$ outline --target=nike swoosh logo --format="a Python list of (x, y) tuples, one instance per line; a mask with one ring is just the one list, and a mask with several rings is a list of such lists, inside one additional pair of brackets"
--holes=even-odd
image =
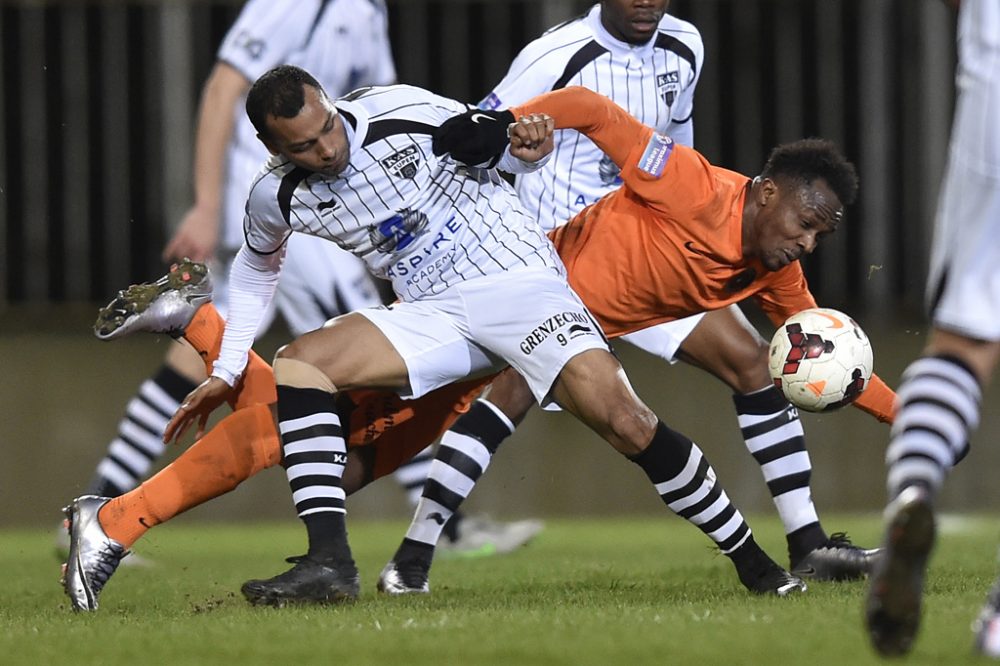
[(485, 114), (481, 113), (475, 113), (470, 118), (473, 123), (480, 124), (478, 119), (482, 118), (490, 121), (495, 123), (495, 119)]
[(684, 244), (685, 249), (695, 254), (711, 258), (711, 255), (707, 252), (695, 247), (692, 241), (686, 241)]
[(816, 312), (816, 314), (830, 320), (834, 329), (841, 328), (845, 325), (837, 318), (828, 314), (820, 312)]

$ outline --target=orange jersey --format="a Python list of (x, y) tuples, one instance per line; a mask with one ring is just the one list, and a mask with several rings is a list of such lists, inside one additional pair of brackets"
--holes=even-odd
[(698, 152), (657, 134), (606, 98), (581, 88), (568, 88), (538, 97), (512, 110), (515, 116), (546, 112), (555, 119), (557, 128), (574, 128), (589, 136), (621, 169), (622, 186), (549, 234), (569, 272), (569, 281), (611, 337), (755, 297), (776, 325), (795, 313), (816, 305), (797, 261), (776, 272), (768, 272), (758, 260), (742, 257), (742, 209), (751, 180), (744, 175), (710, 165)]
[[(619, 166), (623, 185), (549, 234), (567, 268), (570, 283), (611, 338), (690, 315), (727, 306), (752, 296), (776, 325), (803, 309), (817, 307), (798, 261), (769, 272), (758, 259), (743, 257), (742, 214), (751, 179), (741, 174), (712, 165), (696, 151), (678, 144), (639, 122), (610, 100), (584, 88), (570, 87), (537, 97), (510, 110), (516, 118), (538, 112), (554, 117), (556, 129), (574, 129), (585, 134)], [(893, 392), (875, 377), (860, 405), (883, 420), (891, 418)]]

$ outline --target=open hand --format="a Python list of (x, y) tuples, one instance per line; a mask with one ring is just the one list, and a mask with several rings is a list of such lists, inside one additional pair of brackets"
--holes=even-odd
[(217, 212), (195, 206), (190, 209), (182, 220), (175, 233), (162, 252), (162, 260), (169, 262), (189, 258), (197, 262), (205, 262), (213, 257), (219, 240), (219, 216)]
[(208, 418), (214, 410), (231, 396), (234, 389), (217, 377), (209, 377), (186, 397), (165, 428), (163, 439), (164, 443), (169, 443), (180, 438), (196, 420), (198, 425), (195, 437), (199, 439), (203, 436)]

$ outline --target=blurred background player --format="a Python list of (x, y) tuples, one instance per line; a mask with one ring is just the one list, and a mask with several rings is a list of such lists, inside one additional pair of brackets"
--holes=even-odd
[[(162, 253), (165, 262), (186, 258), (213, 262), (214, 302), (224, 314), (227, 308), (229, 265), (243, 241), (244, 210), (249, 186), (269, 156), (242, 108), (250, 83), (275, 65), (289, 63), (307, 68), (334, 97), (363, 86), (394, 83), (396, 76), (389, 43), (386, 10), (382, 0), (249, 0), (220, 44), (215, 64), (203, 88), (196, 132), (193, 181), (195, 200)], [(202, 360), (187, 344), (171, 344), (162, 367), (145, 381), (128, 404), (116, 435), (85, 492), (112, 498), (136, 486), (164, 451), (163, 429), (186, 395), (205, 379)], [(329, 241), (298, 233), (289, 240), (288, 251), (294, 259), (286, 264), (275, 303), (294, 336), (316, 329), (333, 316), (382, 302), (377, 287), (361, 261)], [(523, 544), (542, 528), (538, 521), (495, 522), (480, 516), (450, 522), (443, 545), (465, 553), (507, 552)], [(432, 457), (428, 449), (396, 476), (407, 492), (408, 501), (415, 507)], [(274, 306), (262, 322), (261, 334), (274, 320)], [(65, 551), (65, 532), (60, 530), (59, 550)]]
[[(540, 94), (576, 84), (607, 96), (645, 125), (683, 145), (693, 147), (694, 131), (692, 119), (694, 94), (703, 63), (704, 49), (700, 34), (694, 25), (667, 14), (669, 0), (604, 0), (580, 17), (557, 26), (526, 46), (514, 60), (506, 76), (480, 104), (483, 109), (495, 110), (521, 104)], [(854, 579), (869, 572), (872, 552), (853, 546), (843, 533), (829, 537), (822, 527), (810, 492), (811, 466), (798, 413), (772, 384), (767, 365), (768, 346), (735, 304), (723, 309), (675, 320), (623, 336), (624, 340), (671, 363), (681, 360), (712, 373), (733, 389), (738, 421), (748, 448), (760, 465), (786, 532), (789, 557), (794, 574), (820, 579)], [(557, 132), (555, 149), (549, 163), (539, 172), (517, 175), (516, 188), (525, 207), (548, 230), (565, 224), (579, 212), (622, 185), (618, 167), (595, 143), (579, 132)], [(461, 419), (442, 441), (457, 446), (462, 438), (492, 442), (511, 434), (519, 421), (511, 421), (490, 403), (488, 394), (479, 406)], [(874, 415), (888, 419), (888, 409)]]
[[(935, 537), (935, 498), (949, 470), (967, 451), (969, 438), (980, 421), (982, 391), (990, 382), (1000, 354), (1000, 4), (995, 0), (961, 0), (958, 28), (958, 96), (947, 170), (941, 190), (932, 249), (927, 291), (932, 314), (932, 331), (922, 355), (907, 367), (898, 394), (898, 410), (886, 456), (888, 467), (887, 488), (890, 501), (885, 511), (885, 559), (871, 579), (865, 618), (873, 646), (884, 656), (902, 655), (910, 650), (919, 628), (923, 582)], [(996, 582), (975, 625), (977, 651), (1000, 659), (1000, 581)]]

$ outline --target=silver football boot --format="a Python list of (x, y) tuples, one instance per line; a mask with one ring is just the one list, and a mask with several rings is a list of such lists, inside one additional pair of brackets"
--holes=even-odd
[(167, 274), (154, 282), (131, 286), (119, 292), (111, 302), (100, 310), (93, 328), (96, 337), (102, 340), (117, 339), (138, 331), (167, 334), (177, 338), (183, 334), (185, 328), (201, 305), (211, 300), (212, 286), (209, 270), (204, 264), (186, 259), (173, 265)]
[(74, 500), (63, 509), (69, 523), (70, 541), (69, 556), (64, 566), (62, 583), (75, 611), (94, 611), (98, 609), (98, 597), (102, 589), (113, 574), (122, 560), (129, 553), (123, 545), (109, 538), (98, 521), (98, 510), (111, 499), (87, 494)]
[(391, 560), (383, 569), (378, 579), (377, 586), (378, 591), (393, 596), (408, 594), (428, 594), (430, 590), (428, 581), (429, 565), (422, 562), (416, 561), (400, 565)]

